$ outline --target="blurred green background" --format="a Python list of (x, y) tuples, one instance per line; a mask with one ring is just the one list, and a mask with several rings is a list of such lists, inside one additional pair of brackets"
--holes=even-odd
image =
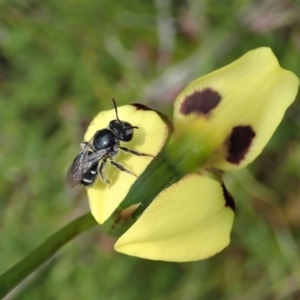
[[(134, 102), (145, 103), (172, 116), (172, 102), (180, 90), (189, 82), (200, 75), (231, 62), (247, 51), (259, 46), (271, 46), (282, 66), (300, 75), (300, 3), (292, 0), (255, 1), (245, 0), (165, 0), (147, 1), (69, 0), (29, 1), (0, 1), (0, 232), (0, 274), (14, 264), (50, 235), (71, 220), (88, 211), (86, 195), (83, 188), (68, 189), (65, 185), (65, 172), (77, 152), (87, 124), (100, 110), (112, 108), (111, 97), (115, 98), (119, 105)], [(237, 213), (230, 246), (209, 260), (181, 264), (147, 261), (115, 253), (112, 248), (114, 240), (104, 235), (99, 226), (85, 233), (68, 244), (49, 262), (10, 294), (7, 299), (139, 299), (300, 299), (300, 106), (299, 99), (291, 106), (276, 133), (259, 158), (248, 168), (226, 176), (225, 181), (236, 201)]]

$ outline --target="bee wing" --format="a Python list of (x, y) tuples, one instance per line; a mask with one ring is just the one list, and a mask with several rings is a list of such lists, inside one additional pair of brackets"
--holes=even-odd
[(105, 157), (108, 152), (108, 149), (102, 149), (96, 152), (93, 152), (89, 151), (89, 145), (87, 144), (84, 148), (75, 158), (67, 173), (67, 184), (71, 187), (73, 187), (81, 182), (83, 178), (83, 175), (91, 169), (94, 165), (98, 163), (98, 161)]
[(87, 171), (86, 167), (84, 167), (87, 163), (89, 154), (92, 153), (91, 150), (91, 146), (93, 139), (93, 137), (90, 141), (86, 142), (82, 142), (80, 145), (82, 150), (80, 152), (75, 158), (72, 163), (67, 172), (66, 179), (67, 184), (71, 187), (73, 187), (81, 182), (83, 174)]
[(87, 164), (89, 152), (88, 146), (87, 146), (82, 149), (82, 150), (75, 158), (72, 163), (67, 172), (66, 180), (67, 184), (71, 187), (73, 187), (78, 184), (79, 184), (82, 179), (82, 175), (86, 172), (84, 166)]
[(89, 170), (102, 159), (106, 157), (108, 152), (109, 152), (109, 149), (103, 149), (99, 150), (97, 152), (89, 153), (87, 160), (83, 165), (82, 168), (84, 170), (83, 173), (85, 173)]

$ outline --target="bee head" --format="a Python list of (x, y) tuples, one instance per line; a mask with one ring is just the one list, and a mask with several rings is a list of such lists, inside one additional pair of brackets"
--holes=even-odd
[(131, 141), (133, 137), (134, 129), (138, 129), (138, 127), (136, 126), (132, 126), (129, 122), (123, 121), (120, 120), (118, 116), (117, 107), (114, 99), (112, 99), (115, 108), (116, 116), (117, 119), (113, 120), (109, 123), (109, 129), (114, 132), (114, 133), (120, 141), (127, 142)]
[(121, 121), (118, 119), (114, 120), (109, 123), (109, 129), (114, 132), (114, 133), (120, 141), (127, 142), (131, 141), (133, 137), (134, 129), (139, 127), (133, 126), (128, 122), (122, 121)]

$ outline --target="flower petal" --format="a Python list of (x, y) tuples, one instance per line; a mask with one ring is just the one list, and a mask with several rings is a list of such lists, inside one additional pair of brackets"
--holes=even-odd
[[(125, 143), (119, 143), (125, 147), (143, 153), (149, 154), (156, 156), (164, 145), (168, 135), (168, 128), (157, 113), (143, 105), (136, 104), (118, 107), (118, 113), (120, 120), (130, 122), (129, 124), (140, 127), (134, 130), (134, 136), (131, 142)], [(125, 172), (122, 172), (111, 165), (108, 160), (106, 166), (108, 177), (112, 184), (109, 186), (99, 180), (92, 186), (87, 188), (88, 195), (91, 211), (96, 220), (101, 224), (106, 220), (125, 197), (131, 186), (137, 178), (134, 176)], [(153, 157), (147, 156), (137, 156), (120, 150), (119, 154), (114, 160), (121, 164), (138, 176), (142, 173), (149, 163), (152, 161)], [(112, 110), (100, 112), (90, 124), (84, 137), (84, 141), (89, 141), (93, 136), (97, 130), (107, 127), (110, 121), (116, 119), (115, 110)]]
[(120, 237), (115, 246), (117, 251), (130, 255), (154, 260), (175, 261), (179, 262), (199, 260), (210, 257), (219, 252), (229, 244), (231, 230), (234, 217), (234, 203), (232, 198), (225, 188), (218, 182), (203, 175), (193, 173), (187, 175), (178, 182), (163, 191), (159, 194), (136, 222), (125, 234)]
[(293, 73), (281, 68), (270, 48), (263, 47), (249, 52), (231, 64), (198, 79), (193, 82), (184, 89), (176, 99), (174, 112), (175, 138), (181, 135), (185, 137), (184, 144), (188, 148), (199, 155), (198, 161), (202, 167), (213, 167), (227, 171), (239, 169), (253, 161), (260, 153), (269, 140), (282, 119), (286, 109), (294, 101), (299, 85), (299, 80)]

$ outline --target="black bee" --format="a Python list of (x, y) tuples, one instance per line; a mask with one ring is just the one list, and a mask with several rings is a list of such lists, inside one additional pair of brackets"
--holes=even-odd
[(148, 154), (138, 152), (127, 148), (120, 145), (120, 142), (128, 142), (132, 140), (134, 132), (134, 129), (138, 129), (138, 126), (133, 126), (128, 122), (119, 120), (116, 104), (114, 99), (112, 99), (116, 114), (116, 119), (111, 121), (108, 126), (108, 127), (97, 131), (89, 142), (84, 142), (80, 144), (82, 149), (78, 155), (76, 156), (67, 172), (67, 182), (69, 186), (73, 187), (79, 184), (86, 186), (91, 186), (96, 180), (98, 175), (101, 181), (105, 182), (106, 184), (111, 185), (106, 175), (105, 168), (108, 159), (111, 164), (120, 170), (133, 175), (137, 177), (134, 173), (112, 159), (118, 154), (120, 149), (129, 153), (139, 156), (153, 156)]

